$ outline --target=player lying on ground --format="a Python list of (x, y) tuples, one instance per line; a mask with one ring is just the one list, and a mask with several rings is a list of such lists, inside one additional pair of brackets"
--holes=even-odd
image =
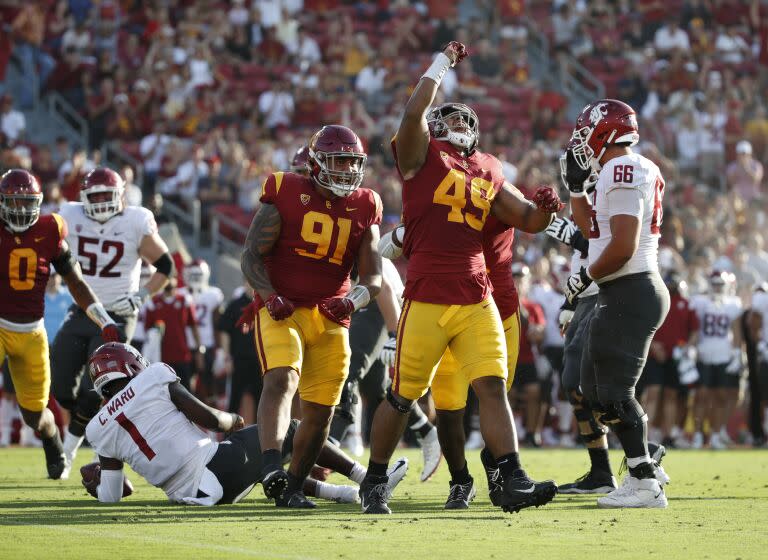
[[(123, 474), (123, 463), (127, 464), (151, 484), (162, 489), (171, 501), (194, 505), (213, 505), (239, 502), (262, 478), (263, 459), (256, 425), (245, 428), (241, 416), (209, 407), (186, 390), (170, 367), (160, 362), (150, 366), (139, 352), (125, 343), (108, 343), (97, 349), (88, 361), (88, 372), (96, 391), (106, 402), (86, 428), (87, 438), (99, 456), (99, 462), (82, 467), (83, 484), (91, 495), (103, 502), (116, 502), (132, 491)], [(318, 458), (319, 465), (336, 471), (357, 482), (363, 481), (366, 470), (335, 446), (326, 442)], [(308, 495), (349, 504), (356, 501), (358, 487), (334, 485), (307, 478), (303, 490)], [(390, 469), (390, 491), (398, 484), (407, 471), (407, 459), (402, 458)], [(282, 462), (290, 460), (294, 436), (299, 421), (292, 421), (282, 448)], [(219, 444), (207, 436), (199, 427), (228, 434)]]

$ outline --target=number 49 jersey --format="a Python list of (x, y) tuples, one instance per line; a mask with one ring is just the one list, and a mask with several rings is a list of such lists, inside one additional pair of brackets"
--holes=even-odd
[(699, 320), (699, 337), (697, 347), (699, 361), (706, 364), (722, 364), (730, 361), (733, 342), (731, 324), (742, 314), (742, 303), (739, 297), (726, 295), (715, 298), (708, 295), (698, 295), (691, 298), (689, 306), (696, 313)]
[(278, 172), (267, 177), (262, 189), (261, 202), (275, 205), (282, 221), (280, 234), (270, 254), (265, 256), (264, 260), (270, 280), (277, 293), (301, 307), (313, 307), (323, 300), (346, 294), (350, 288), (350, 273), (357, 256), (365, 232), (370, 226), (381, 224), (383, 207), (379, 196), (369, 189), (359, 188), (347, 197), (330, 200), (320, 194), (310, 179), (297, 174)]
[(136, 292), (139, 288), (141, 269), (141, 260), (139, 256), (139, 248), (144, 236), (157, 233), (157, 226), (151, 212), (145, 208), (128, 206), (119, 214), (102, 223), (91, 219), (85, 214), (82, 203), (75, 202), (62, 205), (60, 213), (67, 223), (69, 232), (67, 238), (72, 252), (79, 262), (86, 281), (106, 307), (130, 293)]
[(662, 202), (665, 184), (658, 167), (648, 159), (636, 152), (609, 160), (601, 170), (593, 195), (589, 250), (589, 264), (594, 263), (605, 249), (611, 239), (610, 218), (617, 215), (632, 215), (638, 217), (641, 226), (639, 244), (635, 253), (618, 271), (601, 279), (602, 282), (630, 274), (658, 270), (658, 243), (662, 218)]

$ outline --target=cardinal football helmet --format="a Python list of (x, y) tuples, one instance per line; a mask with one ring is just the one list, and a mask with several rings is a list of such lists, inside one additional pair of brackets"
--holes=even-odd
[(585, 107), (577, 119), (568, 147), (573, 153), (575, 160), (580, 167), (585, 170), (589, 169), (593, 163), (598, 163), (608, 145), (623, 143), (633, 147), (639, 140), (639, 134), (636, 114), (633, 108), (627, 104), (613, 99), (602, 99)]
[(184, 281), (189, 290), (199, 292), (208, 287), (210, 276), (210, 268), (206, 261), (200, 259), (196, 259), (191, 263), (184, 267)]
[(11, 231), (19, 233), (24, 231), (36, 223), (40, 215), (40, 208), (43, 198), (42, 190), (38, 181), (31, 173), (22, 169), (12, 169), (3, 174), (0, 180), (0, 218)]
[(125, 378), (132, 379), (149, 366), (147, 360), (132, 346), (122, 343), (113, 342), (104, 344), (95, 350), (88, 360), (87, 368), (95, 390), (104, 399), (104, 388), (112, 381)]
[(367, 157), (361, 141), (357, 135), (349, 128), (338, 125), (329, 125), (324, 127), (313, 136), (308, 147), (308, 164), (310, 177), (320, 186), (327, 189), (337, 196), (344, 197), (348, 196), (361, 186), (364, 176)]
[(475, 111), (465, 104), (457, 103), (445, 103), (432, 108), (427, 114), (427, 122), (431, 135), (437, 139), (447, 141), (459, 149), (471, 154), (476, 147), (479, 139), (479, 120)]
[(308, 165), (309, 161), (309, 150), (307, 145), (302, 145), (296, 152), (293, 157), (291, 164), (291, 171), (306, 176), (309, 174), (309, 169)]
[[(80, 196), (86, 215), (99, 222), (105, 222), (123, 210), (124, 181), (118, 173), (106, 167), (99, 167), (88, 173), (84, 179), (81, 187)], [(106, 193), (110, 196), (101, 197), (101, 193)]]

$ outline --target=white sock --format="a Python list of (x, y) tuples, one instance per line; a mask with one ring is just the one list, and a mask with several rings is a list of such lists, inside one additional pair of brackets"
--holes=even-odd
[(29, 446), (34, 446), (37, 442), (34, 430), (30, 427), (23, 423), (22, 424), (19, 439), (19, 444), (24, 447)]
[(355, 462), (349, 475), (348, 478), (356, 483), (361, 484), (367, 473), (367, 469), (357, 462)]
[(67, 456), (70, 460), (74, 460), (78, 450), (84, 439), (84, 436), (76, 436), (67, 430), (63, 443), (64, 450)]
[(12, 423), (14, 416), (15, 402), (5, 398), (0, 398), (0, 433), (3, 439), (9, 443), (10, 443), (12, 427)]
[(315, 496), (319, 498), (332, 500), (338, 497), (337, 488), (335, 485), (319, 481), (317, 481), (315, 491)]
[(571, 433), (571, 428), (573, 415), (573, 411), (571, 403), (567, 401), (556, 401), (556, 408), (558, 416), (558, 428), (561, 434)]
[(631, 458), (627, 458), (627, 466), (630, 468), (634, 468), (641, 464), (646, 463), (650, 463), (651, 459), (649, 454), (646, 454), (643, 456)]

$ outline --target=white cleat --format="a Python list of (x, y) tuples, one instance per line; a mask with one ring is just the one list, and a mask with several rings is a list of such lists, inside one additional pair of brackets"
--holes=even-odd
[(656, 478), (642, 479), (638, 479), (628, 474), (623, 481), (621, 486), (616, 490), (605, 496), (598, 499), (597, 501), (599, 508), (665, 508), (669, 505), (662, 486)]
[(696, 432), (693, 436), (691, 442), (691, 449), (702, 449), (704, 445), (704, 438), (702, 432)]
[(348, 485), (338, 485), (336, 488), (336, 495), (333, 499), (334, 502), (345, 504), (355, 504), (360, 502), (359, 493), (359, 487)]
[(656, 463), (655, 465), (655, 477), (662, 487), (670, 483), (671, 479), (664, 469), (660, 464)]
[(69, 477), (72, 469), (73, 463), (65, 453), (65, 466), (60, 477), (58, 478), (61, 480), (67, 480)]
[(712, 433), (710, 440), (710, 448), (714, 450), (723, 450), (728, 449), (728, 445), (721, 437), (719, 433)]
[(402, 457), (397, 459), (394, 465), (389, 468), (387, 472), (388, 480), (387, 485), (390, 495), (392, 494), (397, 486), (406, 475), (410, 463), (406, 457)]
[(730, 436), (726, 428), (724, 426), (719, 432), (719, 436), (722, 442), (729, 446), (733, 445), (734, 443), (733, 439)]
[(442, 453), (438, 439), (437, 430), (434, 426), (427, 435), (418, 439), (421, 447), (424, 463), (423, 470), (420, 478), (421, 482), (425, 482), (431, 478), (437, 470), (442, 458)]
[(472, 430), (469, 435), (465, 443), (465, 450), (477, 450), (482, 449), (485, 445), (484, 441), (481, 434), (479, 430)]

